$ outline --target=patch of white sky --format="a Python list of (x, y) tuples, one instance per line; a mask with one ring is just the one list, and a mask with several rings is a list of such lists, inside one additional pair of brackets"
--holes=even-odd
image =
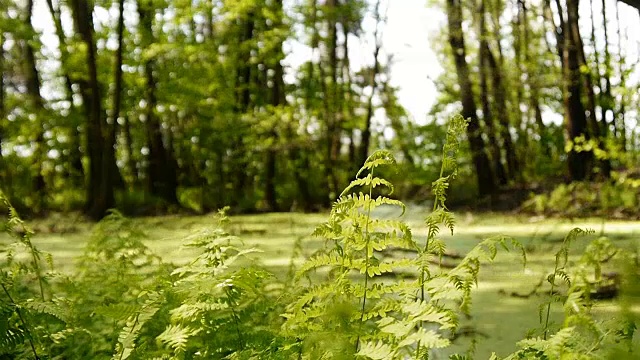
[[(427, 0), (382, 0), (380, 9), (386, 13), (386, 22), (381, 29), (383, 49), (380, 58), (384, 63), (389, 55), (393, 55), (390, 84), (398, 88), (398, 99), (415, 122), (423, 123), (437, 96), (437, 90), (434, 82), (443, 71), (430, 40), (432, 36), (446, 27), (446, 17), (439, 6), (427, 6)], [(634, 69), (628, 80), (628, 84), (637, 84), (640, 80), (640, 18), (637, 10), (624, 4), (619, 4), (623, 38), (622, 54), (630, 68)], [(373, 63), (373, 52), (375, 45), (373, 34), (376, 24), (372, 12), (374, 0), (370, 0), (370, 7), (363, 25), (363, 33), (360, 37), (350, 36), (349, 59), (354, 70)], [(58, 42), (54, 32), (54, 27), (45, 0), (36, 0), (35, 4), (33, 25), (42, 35), (45, 55), (57, 55)], [(292, 82), (295, 75), (295, 69), (315, 56), (310, 48), (303, 43), (304, 39), (299, 36), (300, 40), (289, 40), (285, 45), (286, 57), (285, 64), (288, 68), (287, 80)], [(618, 51), (617, 29), (615, 0), (605, 0), (607, 4), (607, 12), (610, 47), (613, 56), (617, 57)], [(112, 26), (118, 14), (114, 7), (108, 10), (96, 7), (94, 15), (97, 26)], [(582, 0), (580, 10), (580, 22), (583, 38), (588, 39), (591, 30), (589, 1)], [(602, 1), (595, 0), (593, 6), (595, 14), (597, 41), (600, 53), (604, 43), (602, 28)], [(126, 22), (133, 27), (136, 21), (135, 6), (129, 2), (126, 9)], [(56, 60), (45, 63), (45, 77), (51, 79), (58, 64)], [(384, 126), (383, 112), (377, 112), (375, 124), (381, 131)], [(290, 13), (295, 4), (302, 0), (285, 0), (285, 7)], [(63, 21), (65, 28), (71, 33), (71, 20), (66, 12)], [(530, 6), (540, 8), (541, 0), (534, 0)], [(109, 48), (115, 47), (115, 38), (105, 44)], [(45, 93), (52, 93), (54, 89), (45, 89)]]

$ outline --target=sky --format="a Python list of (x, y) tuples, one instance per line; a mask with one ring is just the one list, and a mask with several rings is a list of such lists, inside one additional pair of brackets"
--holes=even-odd
[[(391, 70), (391, 84), (399, 88), (398, 99), (415, 121), (423, 122), (437, 95), (434, 82), (443, 70), (433, 50), (430, 40), (433, 34), (446, 26), (446, 18), (440, 9), (427, 6), (427, 0), (382, 0), (381, 9), (386, 9), (387, 21), (382, 30), (384, 54), (393, 54), (394, 61)], [(640, 19), (636, 10), (625, 5), (620, 5), (620, 16), (629, 41), (623, 49), (630, 60), (636, 61), (640, 52)], [(353, 67), (358, 68), (364, 64), (372, 64), (374, 44), (372, 34), (375, 23), (370, 16), (364, 23), (365, 35), (360, 39), (350, 39), (350, 60)], [(43, 43), (50, 49), (57, 47), (57, 40), (53, 32), (53, 25), (44, 0), (35, 0), (34, 25), (43, 35)], [(285, 63), (293, 68), (309, 59), (312, 55), (310, 49), (303, 44), (294, 42), (287, 45), (288, 53)], [(583, 0), (581, 4), (581, 23), (584, 37), (590, 29), (590, 20), (588, 11), (589, 1)], [(110, 16), (117, 16), (116, 12), (102, 11), (94, 15), (106, 22)], [(600, 21), (601, 1), (596, 0), (593, 5), (596, 12), (596, 22)], [(609, 19), (615, 19), (615, 11), (612, 0), (608, 1)], [(611, 25), (609, 37), (615, 38), (615, 27)], [(640, 80), (640, 68), (633, 75), (636, 81)], [(617, 46), (617, 40), (613, 39), (613, 43)], [(540, 0), (533, 0), (534, 5)], [(131, 7), (126, 11), (134, 11)]]

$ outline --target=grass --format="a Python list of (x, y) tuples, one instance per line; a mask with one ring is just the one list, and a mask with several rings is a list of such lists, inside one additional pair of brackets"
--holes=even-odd
[[(440, 237), (447, 242), (449, 251), (464, 254), (483, 238), (501, 234), (515, 237), (527, 248), (528, 265), (524, 269), (516, 254), (501, 254), (493, 264), (482, 269), (479, 287), (475, 290), (472, 317), (462, 322), (478, 340), (476, 358), (488, 358), (492, 350), (504, 356), (514, 350), (517, 339), (522, 339), (528, 330), (538, 326), (538, 306), (543, 301), (543, 297), (533, 296), (525, 299), (509, 296), (511, 292), (528, 293), (553, 266), (554, 254), (567, 232), (575, 226), (590, 228), (609, 236), (619, 244), (637, 246), (640, 232), (640, 222), (612, 221), (603, 223), (601, 219), (566, 220), (535, 218), (517, 215), (457, 213), (458, 223), (454, 236), (443, 232)], [(235, 216), (231, 218), (230, 230), (244, 241), (247, 246), (257, 247), (263, 251), (260, 256), (262, 263), (278, 274), (285, 274), (289, 265), (294, 242), (300, 238), (307, 255), (323, 245), (323, 240), (309, 237), (316, 225), (326, 220), (327, 214), (272, 213), (268, 214)], [(70, 271), (74, 265), (74, 259), (80, 256), (90, 233), (92, 225), (70, 217), (55, 216), (45, 219), (31, 222), (30, 226), (37, 231), (33, 241), (36, 246), (53, 254), (56, 266), (63, 271)], [(136, 224), (147, 232), (147, 245), (168, 262), (183, 263), (192, 256), (189, 251), (180, 249), (181, 239), (203, 227), (216, 225), (216, 218), (212, 215), (198, 216), (166, 216), (136, 219)], [(411, 206), (404, 218), (412, 226), (414, 236), (425, 239), (426, 229), (422, 221), (428, 210)], [(463, 337), (449, 350), (464, 352), (471, 342), (471, 337)], [(572, 255), (577, 256), (592, 237), (579, 240), (574, 245)], [(400, 215), (394, 210), (380, 208), (375, 215), (383, 217), (394, 217)], [(605, 303), (598, 308), (604, 314), (612, 308)], [(0, 243), (6, 243), (10, 239), (3, 233), (0, 237)], [(558, 319), (559, 307), (554, 316)]]

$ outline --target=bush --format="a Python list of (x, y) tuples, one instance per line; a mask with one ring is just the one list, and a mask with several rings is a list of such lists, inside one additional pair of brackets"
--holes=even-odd
[(522, 205), (522, 209), (538, 214), (554, 216), (584, 217), (591, 216), (604, 216), (608, 218), (638, 218), (640, 211), (640, 180), (626, 178), (619, 174), (615, 174), (613, 181), (600, 183), (584, 182), (576, 182), (568, 184), (562, 184), (554, 188), (550, 193), (534, 195)]

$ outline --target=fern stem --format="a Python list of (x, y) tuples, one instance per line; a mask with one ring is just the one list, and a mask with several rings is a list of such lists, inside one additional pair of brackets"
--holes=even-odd
[(2, 287), (9, 300), (13, 305), (19, 318), (25, 329), (29, 343), (33, 353), (36, 360), (39, 360), (40, 358), (37, 353), (33, 340), (31, 333), (19, 307), (10, 294), (8, 290), (4, 284), (0, 284)]
[[(425, 278), (425, 271), (424, 266), (421, 267), (420, 282), (420, 298), (422, 302), (425, 300), (425, 290), (424, 286)], [(428, 251), (429, 244), (432, 239), (431, 231), (429, 231), (426, 241), (423, 253), (425, 255)], [(446, 155), (444, 145), (442, 158), (443, 160), (440, 171), (439, 178), (442, 178), (444, 174), (445, 164), (444, 159)], [(438, 199), (437, 194), (434, 198), (434, 202), (432, 210), (432, 213), (436, 211), (438, 203)], [(416, 358), (420, 356), (421, 345), (420, 341), (418, 341), (416, 349)], [(419, 323), (419, 328), (423, 328), (423, 323), (421, 320)]]
[(240, 350), (244, 350), (244, 341), (240, 331), (239, 320), (236, 312), (234, 307), (234, 303), (231, 296), (228, 288), (225, 289), (225, 290), (230, 307), (234, 321), (238, 338), (238, 339), (240, 346)]
[[(131, 328), (129, 332), (129, 336), (130, 335), (135, 331), (135, 328), (139, 321), (139, 314), (140, 313), (136, 314), (135, 319)], [(125, 351), (124, 343), (122, 343), (122, 347), (119, 358), (121, 360), (123, 359)]]
[(30, 236), (30, 232), (21, 220), (20, 220), (22, 235), (19, 235), (22, 237), (22, 241), (28, 248), (31, 256), (34, 269), (35, 270), (38, 282), (41, 301), (45, 301), (44, 291), (44, 287), (42, 279), (41, 270), (39, 264), (40, 258), (37, 251), (31, 242)]
[[(366, 298), (367, 300), (368, 280), (369, 276), (368, 274), (368, 270), (370, 262), (369, 251), (370, 236), (369, 235), (369, 226), (371, 219), (371, 209), (372, 193), (373, 185), (369, 185), (369, 198), (367, 204), (367, 213), (365, 229), (365, 270), (364, 289), (362, 303), (361, 314), (358, 334), (355, 347), (355, 351), (357, 352), (359, 348), (359, 344), (361, 331), (365, 312)], [(370, 175), (373, 180), (374, 170), (372, 167)]]
[(548, 303), (547, 306), (547, 310), (544, 328), (543, 340), (547, 340), (548, 328), (552, 299), (555, 288), (555, 284), (556, 276), (558, 269), (558, 255), (556, 255), (556, 259), (553, 277), (551, 284), (550, 292), (549, 294), (551, 298)]

